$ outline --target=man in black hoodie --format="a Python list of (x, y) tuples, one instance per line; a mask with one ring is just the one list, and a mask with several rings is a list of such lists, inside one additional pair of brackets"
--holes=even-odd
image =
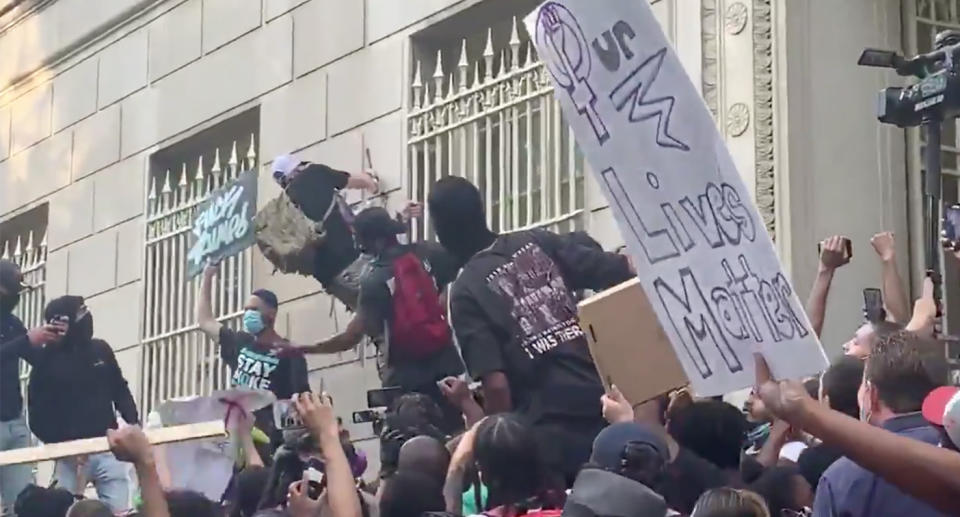
[(429, 211), (440, 243), (464, 265), (451, 290), (451, 322), (471, 377), (482, 380), (486, 414), (514, 411), (527, 418), (540, 433), (553, 472), (563, 472), (569, 484), (590, 454), (593, 439), (605, 424), (601, 414), (600, 398), (604, 391), (577, 316), (575, 292), (584, 289), (603, 290), (632, 278), (633, 274), (625, 257), (584, 245), (582, 239), (539, 230), (497, 235), (488, 229), (480, 192), (465, 179), (451, 176), (436, 182), (429, 199)]
[[(0, 258), (0, 451), (29, 447), (29, 433), (24, 416), (19, 373), (19, 361), (22, 354), (33, 346), (38, 346), (54, 336), (52, 327), (44, 326), (27, 331), (22, 322), (13, 312), (20, 300), (20, 292), (24, 286), (21, 271), (15, 262)], [(17, 496), (32, 480), (32, 465), (25, 464), (0, 467), (0, 514), (5, 515), (11, 511)]]
[[(140, 424), (134, 399), (109, 344), (93, 337), (93, 319), (81, 296), (63, 296), (50, 302), (44, 312), (44, 319), (61, 330), (55, 338), (43, 346), (31, 348), (23, 357), (32, 365), (28, 388), (31, 431), (45, 444), (105, 436), (107, 430), (118, 428), (116, 412), (129, 424)], [(99, 498), (116, 514), (128, 509), (129, 490), (126, 467), (109, 452), (87, 457), (83, 467), (87, 478), (94, 483)], [(56, 461), (55, 477), (59, 486), (76, 494), (84, 488), (77, 486), (78, 461), (76, 457)]]

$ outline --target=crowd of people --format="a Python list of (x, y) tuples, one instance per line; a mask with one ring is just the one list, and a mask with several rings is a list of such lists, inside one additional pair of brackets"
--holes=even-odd
[[(108, 343), (94, 337), (93, 318), (81, 297), (67, 296), (50, 301), (41, 326), (27, 330), (13, 312), (23, 285), (15, 263), (0, 261), (0, 451), (27, 446), (30, 432), (46, 444), (107, 435), (112, 452), (57, 460), (53, 487), (32, 485), (30, 465), (0, 467), (0, 495), (5, 513), (28, 517), (99, 516), (133, 513), (147, 517), (279, 516), (300, 517), (542, 516), (605, 517), (931, 516), (960, 514), (960, 393), (950, 385), (944, 346), (936, 334), (937, 310), (930, 278), (912, 309), (898, 272), (893, 234), (881, 233), (870, 242), (882, 264), (883, 310), (871, 311), (825, 372), (817, 378), (773, 380), (762, 356), (756, 355), (757, 382), (743, 409), (717, 398), (700, 399), (684, 388), (647, 400), (627, 400), (615, 386), (604, 389), (577, 318), (577, 302), (585, 291), (603, 291), (635, 276), (634, 266), (624, 255), (604, 251), (588, 234), (533, 230), (502, 234), (490, 231), (480, 190), (463, 178), (445, 177), (431, 186), (427, 209), (438, 241), (403, 243), (413, 209), (401, 217), (374, 206), (355, 214), (333, 209), (340, 188), (370, 188), (369, 178), (286, 157), (274, 160), (274, 175), (322, 231), (332, 228), (323, 244), (336, 259), (333, 267), (318, 254), (316, 279), (347, 299), (356, 316), (342, 333), (315, 344), (295, 344), (275, 331), (279, 301), (273, 292), (259, 288), (248, 298), (239, 330), (217, 321), (211, 303), (216, 264), (205, 268), (197, 298), (198, 329), (216, 342), (235, 386), (267, 391), (292, 404), (300, 427), (284, 429), (268, 406), (233, 428), (244, 448), (228, 488), (219, 498), (168, 486), (165, 466), (139, 426), (140, 415)], [(378, 346), (382, 385), (398, 388), (380, 425), (381, 469), (364, 480), (367, 458), (353, 446), (328, 394), (311, 392), (305, 355), (341, 352), (354, 346), (366, 335)], [(850, 241), (838, 235), (821, 242), (820, 266), (806, 307), (814, 332), (822, 332), (832, 278), (850, 259)], [(29, 422), (24, 419), (17, 361), (30, 363)], [(362, 261), (362, 278), (352, 280), (344, 272)], [(94, 487), (98, 499), (82, 498), (88, 484)], [(134, 491), (126, 464), (132, 464), (137, 482)], [(336, 241), (346, 228), (351, 245)]]

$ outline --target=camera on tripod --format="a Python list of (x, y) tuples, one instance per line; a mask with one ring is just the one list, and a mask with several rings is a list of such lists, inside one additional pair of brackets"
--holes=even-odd
[(918, 78), (919, 82), (907, 87), (891, 87), (881, 90), (879, 97), (878, 117), (881, 122), (904, 128), (920, 126), (931, 111), (937, 111), (939, 120), (952, 118), (960, 114), (960, 31), (948, 30), (939, 33), (935, 39), (933, 51), (907, 59), (893, 51), (872, 49), (865, 49), (858, 61), (858, 65), (893, 69), (901, 76)]

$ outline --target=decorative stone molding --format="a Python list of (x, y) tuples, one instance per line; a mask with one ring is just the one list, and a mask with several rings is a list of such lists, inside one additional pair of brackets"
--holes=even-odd
[(725, 25), (727, 32), (731, 35), (737, 35), (743, 32), (747, 25), (748, 19), (748, 7), (741, 2), (734, 2), (727, 7), (725, 15)]
[(726, 128), (728, 136), (737, 137), (742, 136), (748, 128), (750, 123), (750, 111), (748, 105), (744, 103), (735, 103), (727, 110), (726, 119)]
[(702, 53), (701, 72), (702, 76), (701, 83), (702, 94), (707, 106), (715, 120), (719, 120), (719, 39), (717, 18), (718, 0), (701, 0), (701, 11), (702, 29), (701, 33)]
[(756, 202), (762, 218), (770, 236), (775, 240), (775, 157), (774, 109), (773, 86), (773, 25), (771, 0), (753, 0), (754, 88), (754, 117), (756, 180)]

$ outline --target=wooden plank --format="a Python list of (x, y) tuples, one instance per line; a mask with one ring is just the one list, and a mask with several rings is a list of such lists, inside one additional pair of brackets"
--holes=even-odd
[[(16, 449), (0, 452), (0, 466), (12, 465), (52, 460), (75, 456), (102, 453), (110, 450), (106, 436), (95, 438), (85, 439), (44, 445), (36, 447)], [(227, 434), (222, 420), (206, 422), (161, 428), (148, 429), (144, 431), (149, 442), (154, 445), (214, 437), (222, 437)]]

